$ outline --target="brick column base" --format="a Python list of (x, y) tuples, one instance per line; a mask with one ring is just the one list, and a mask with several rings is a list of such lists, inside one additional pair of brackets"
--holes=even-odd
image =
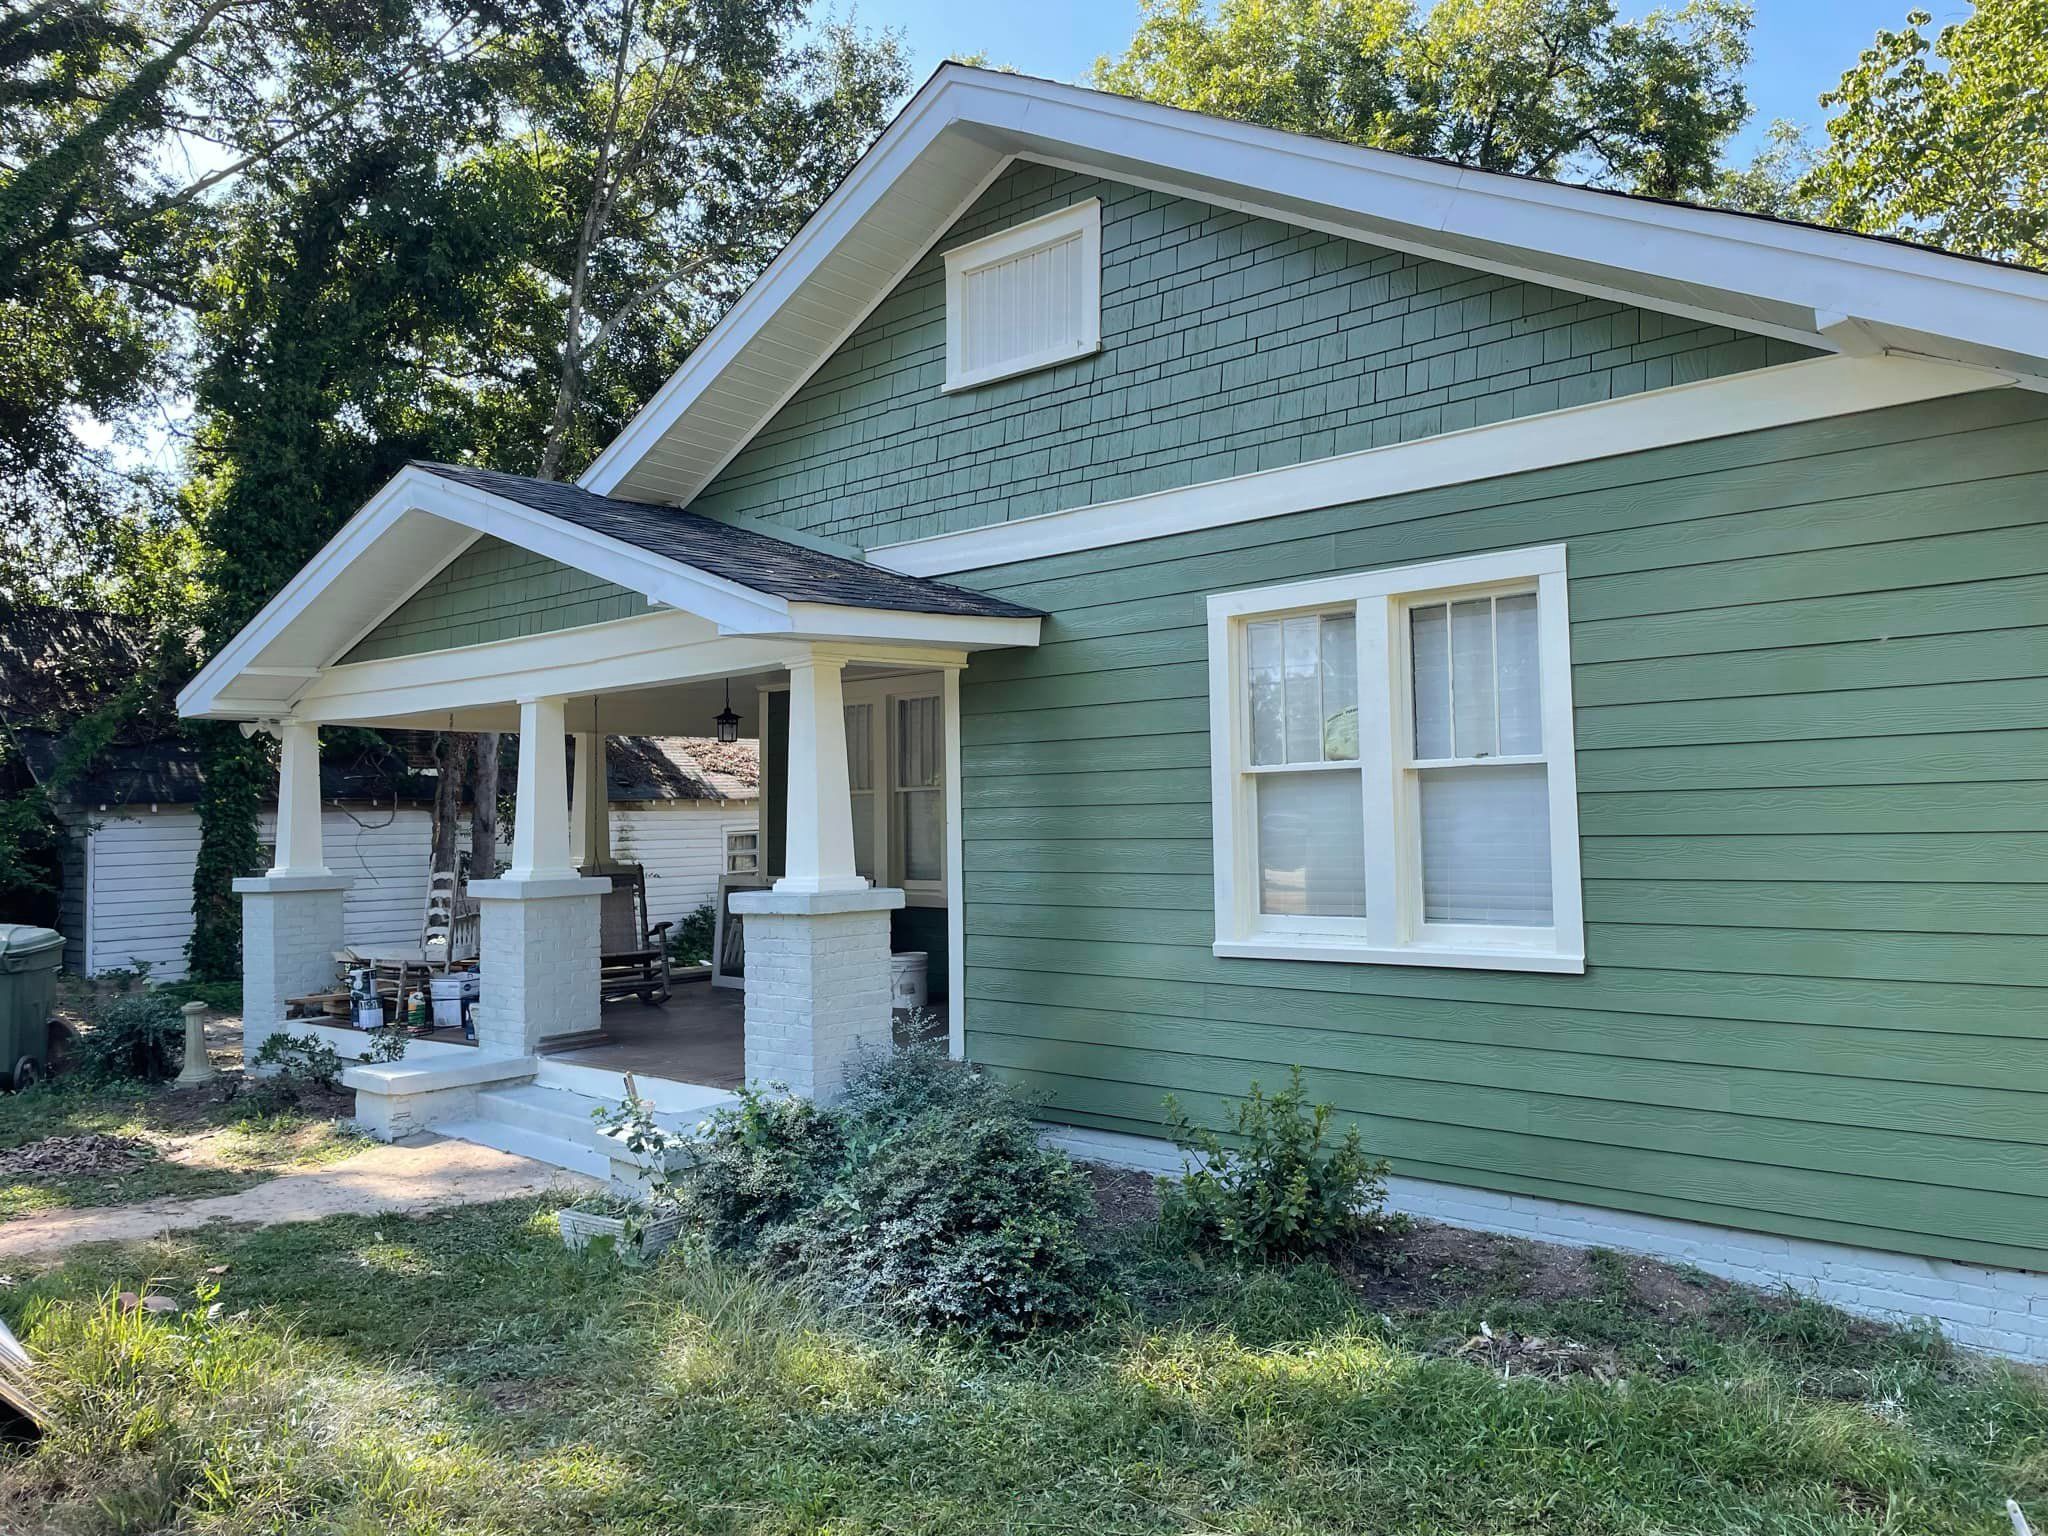
[(745, 918), (745, 1074), (750, 1083), (777, 1082), (804, 1096), (828, 1102), (842, 1092), (848, 1064), (860, 1050), (890, 1050), (893, 1041), (889, 967), (891, 912), (905, 904), (901, 890), (885, 889), (846, 893), (804, 894), (772, 890), (734, 893), (730, 907)]
[(231, 888), (243, 901), (243, 1054), (246, 1067), (269, 1037), (285, 1026), (287, 998), (332, 990), (336, 984), (334, 953), (343, 945), (343, 898), (352, 881), (342, 876), (286, 874), (235, 879)]
[(600, 1026), (600, 900), (611, 888), (609, 879), (476, 880), (467, 889), (480, 903), (479, 997), (473, 1014), (479, 1048), (488, 1056), (529, 1056), (544, 1038), (597, 1030)]

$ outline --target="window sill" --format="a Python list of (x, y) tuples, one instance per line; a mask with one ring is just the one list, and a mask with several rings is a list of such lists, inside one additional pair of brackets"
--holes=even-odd
[(1308, 961), (1330, 963), (1371, 964), (1563, 974), (1584, 974), (1584, 956), (1522, 950), (1413, 945), (1391, 948), (1274, 938), (1261, 939), (1214, 942), (1211, 952), (1218, 958)]
[(1103, 349), (1099, 339), (1081, 341), (1071, 345), (1011, 360), (970, 373), (949, 374), (940, 388), (941, 393), (948, 394), (974, 390), (989, 384), (1054, 367), (1063, 363), (1094, 355)]

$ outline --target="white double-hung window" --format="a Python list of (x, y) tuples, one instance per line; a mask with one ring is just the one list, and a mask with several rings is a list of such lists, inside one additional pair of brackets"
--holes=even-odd
[(1555, 545), (1211, 596), (1209, 609), (1217, 955), (1573, 972), (1584, 969), (1563, 547)]

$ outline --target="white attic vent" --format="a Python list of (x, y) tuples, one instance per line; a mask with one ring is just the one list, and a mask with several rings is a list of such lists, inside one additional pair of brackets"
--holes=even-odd
[(1100, 201), (1092, 199), (946, 252), (947, 390), (959, 390), (1093, 353), (1100, 348)]

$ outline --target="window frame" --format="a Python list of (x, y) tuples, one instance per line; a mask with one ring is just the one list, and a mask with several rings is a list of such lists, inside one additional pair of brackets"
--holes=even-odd
[[(727, 827), (724, 831), (724, 874), (731, 876), (760, 877), (765, 856), (765, 843), (760, 827), (756, 825), (746, 827)], [(752, 859), (752, 867), (745, 869), (736, 868), (735, 859), (741, 857)], [(751, 846), (737, 847), (734, 840), (742, 838), (751, 839)]]
[[(1570, 973), (1585, 970), (1565, 546), (1553, 544), (1210, 595), (1208, 621), (1216, 956)], [(1535, 593), (1542, 753), (1473, 760), (1493, 765), (1541, 762), (1546, 772), (1553, 925), (1548, 929), (1426, 922), (1422, 916), (1420, 775), (1431, 766), (1464, 765), (1464, 759), (1415, 759), (1410, 614), (1414, 608), (1475, 596), (1505, 596)], [(1274, 767), (1252, 765), (1247, 635), (1252, 621), (1348, 610), (1357, 613), (1360, 784), (1363, 798), (1365, 919), (1279, 918), (1259, 912), (1255, 779)]]
[[(1093, 354), (1101, 349), (1101, 202), (1091, 198), (945, 251), (946, 372), (942, 392), (965, 390)], [(1079, 234), (1083, 290), (1080, 336), (1069, 342), (972, 370), (964, 369), (966, 308), (964, 298), (967, 278), (987, 269), (1064, 243)]]
[(897, 704), (907, 698), (939, 699), (942, 762), (947, 748), (942, 676), (919, 674), (913, 677), (847, 680), (842, 686), (845, 704), (873, 704), (869, 734), (873, 793), (876, 883), (904, 890), (907, 907), (944, 907), (952, 857), (948, 832), (950, 819), (944, 781), (930, 791), (941, 796), (940, 872), (936, 879), (911, 881), (903, 878), (897, 807)]

